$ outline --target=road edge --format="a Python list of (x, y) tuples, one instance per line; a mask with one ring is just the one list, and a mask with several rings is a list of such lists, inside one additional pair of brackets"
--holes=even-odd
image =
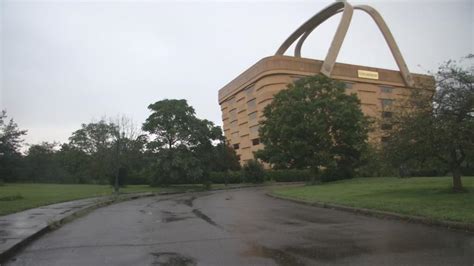
[[(127, 193), (116, 196), (112, 195), (105, 199), (101, 200), (79, 209), (59, 219), (52, 221), (47, 225), (5, 250), (0, 252), (0, 266), (29, 244), (43, 235), (60, 227), (64, 224), (72, 221), (75, 219), (85, 215), (99, 208), (129, 200), (132, 200), (146, 197), (157, 196), (203, 192), (207, 190), (199, 191), (188, 190), (190, 191), (153, 192), (149, 192)], [(235, 186), (220, 188), (211, 189), (207, 191), (216, 191), (240, 189), (284, 185), (297, 185), (304, 184), (301, 182), (278, 182), (280, 183), (266, 184), (258, 184)]]
[(393, 212), (370, 209), (362, 208), (358, 208), (352, 207), (336, 204), (321, 202), (312, 202), (286, 197), (277, 195), (272, 192), (268, 192), (264, 194), (272, 198), (289, 201), (296, 203), (314, 207), (324, 208), (331, 209), (369, 216), (380, 218), (389, 219), (400, 220), (413, 223), (423, 224), (425, 225), (442, 227), (450, 229), (460, 230), (471, 233), (474, 233), (474, 224), (450, 221), (442, 220), (436, 220), (424, 217), (418, 216), (407, 215)]
[[(90, 212), (99, 208), (107, 206), (115, 203), (147, 197), (156, 196), (162, 194), (150, 192), (146, 192), (144, 193), (136, 193), (124, 194), (116, 196), (111, 196), (105, 199), (103, 199), (72, 212), (66, 216), (50, 222), (42, 228), (5, 250), (0, 253), (0, 265), (6, 262), (18, 252), (32, 242), (40, 237), (46, 233), (58, 228), (64, 224), (82, 216)], [(174, 193), (165, 193), (162, 195), (168, 194), (176, 194)]]

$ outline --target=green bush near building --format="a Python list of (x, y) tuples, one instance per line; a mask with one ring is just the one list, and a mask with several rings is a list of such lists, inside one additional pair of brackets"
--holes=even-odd
[(308, 182), (311, 180), (312, 174), (310, 170), (308, 169), (284, 169), (280, 170), (267, 170), (265, 176), (266, 176), (266, 180), (270, 181), (281, 182)]
[(250, 182), (258, 183), (266, 181), (271, 182), (306, 182), (310, 181), (312, 175), (309, 169), (292, 169), (270, 170), (265, 170), (264, 169), (262, 173), (259, 169), (251, 172), (250, 174), (249, 170), (245, 173), (243, 170), (239, 171), (217, 172), (210, 172), (210, 179), (213, 184), (236, 184)]

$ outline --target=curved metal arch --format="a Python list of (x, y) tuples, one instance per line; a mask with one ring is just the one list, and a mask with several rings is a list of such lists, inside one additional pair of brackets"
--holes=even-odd
[[(339, 52), (347, 32), (352, 16), (353, 9), (357, 10), (361, 10), (369, 14), (376, 24), (383, 35), (385, 40), (388, 45), (400, 71), (405, 84), (411, 88), (413, 85), (413, 80), (408, 68), (396, 42), (387, 25), (380, 14), (372, 7), (365, 5), (358, 5), (353, 7), (346, 3), (338, 2), (327, 7), (302, 25), (289, 37), (279, 49), (276, 54), (281, 55), (299, 38), (298, 42), (295, 47), (295, 57), (301, 57), (301, 47), (306, 39), (312, 31), (322, 23), (331, 17), (341, 12), (343, 12), (342, 18), (322, 66), (321, 73), (329, 77), (335, 64), (335, 61)], [(345, 9), (349, 9), (348, 13)], [(305, 32), (301, 33), (302, 29)]]
[(384, 20), (380, 14), (377, 10), (369, 6), (365, 5), (359, 5), (354, 8), (365, 12), (370, 15), (378, 27), (382, 34), (386, 42), (389, 47), (398, 67), (407, 86), (412, 87), (414, 86), (412, 76), (397, 44), (389, 28)]
[(292, 44), (299, 38), (309, 29), (313, 29), (329, 18), (338, 13), (342, 11), (339, 10), (345, 9), (345, 7), (351, 5), (346, 2), (338, 2), (331, 4), (316, 14), (304, 23), (289, 36), (278, 49), (275, 55), (283, 55)]

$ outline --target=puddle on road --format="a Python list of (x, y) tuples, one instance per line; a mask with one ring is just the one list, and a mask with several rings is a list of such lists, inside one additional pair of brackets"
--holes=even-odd
[(282, 222), (282, 224), (296, 226), (300, 226), (301, 224), (302, 223), (291, 221), (286, 221)]
[(142, 209), (138, 211), (143, 214), (151, 215), (154, 214), (150, 211), (147, 211)]
[(260, 245), (252, 244), (250, 249), (242, 253), (242, 255), (266, 258), (274, 260), (276, 264), (283, 266), (290, 265), (308, 265), (304, 262), (313, 261), (310, 265), (314, 265), (315, 261), (329, 263), (342, 258), (357, 256), (366, 253), (371, 253), (368, 248), (355, 245), (345, 245), (343, 244), (339, 246), (330, 245), (313, 245), (300, 247), (296, 246), (289, 246), (276, 249), (267, 247)]
[(247, 256), (266, 258), (274, 260), (278, 265), (283, 266), (301, 266), (305, 265), (301, 260), (294, 256), (282, 250), (269, 248), (264, 246), (253, 245), (250, 249), (242, 253), (242, 255)]
[(182, 199), (183, 198), (175, 200), (175, 202), (179, 204), (183, 204), (189, 206), (189, 207), (193, 207), (193, 202), (196, 198), (195, 196), (191, 196), (193, 197)]
[(185, 216), (180, 216), (179, 214), (167, 211), (161, 211), (163, 217), (161, 220), (161, 222), (166, 223), (174, 222), (188, 219), (193, 217)]
[(4, 237), (9, 235), (9, 233), (5, 230), (0, 230), (0, 237)]
[(191, 218), (189, 217), (181, 217), (174, 216), (170, 217), (166, 217), (161, 220), (163, 223), (167, 223), (179, 221), (185, 220)]
[(216, 223), (209, 217), (203, 213), (199, 210), (194, 208), (192, 212), (198, 217), (210, 224), (217, 227), (221, 227)]
[(152, 265), (169, 266), (192, 266), (196, 265), (195, 259), (173, 252), (155, 252), (150, 254), (154, 256), (154, 260), (152, 264)]
[(145, 208), (153, 208), (155, 204), (158, 204), (165, 201), (169, 201), (171, 199), (167, 198), (155, 198), (154, 200), (149, 203), (145, 205)]
[(355, 246), (342, 246), (338, 247), (332, 246), (327, 246), (323, 247), (319, 246), (312, 246), (308, 247), (289, 247), (285, 248), (285, 251), (304, 257), (317, 260), (322, 260), (328, 262), (343, 258), (360, 255), (361, 254), (371, 252), (366, 248)]

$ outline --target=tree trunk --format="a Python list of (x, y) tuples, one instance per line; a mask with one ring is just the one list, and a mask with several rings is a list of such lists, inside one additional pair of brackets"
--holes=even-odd
[(456, 192), (460, 192), (464, 191), (461, 178), (460, 167), (458, 166), (454, 166), (452, 170), (453, 180), (453, 191)]
[(453, 191), (456, 192), (462, 192), (464, 191), (461, 179), (461, 164), (464, 159), (464, 154), (461, 150), (461, 158), (458, 157), (459, 152), (455, 149), (451, 149), (451, 167), (453, 178)]
[(311, 178), (310, 183), (311, 185), (315, 185), (318, 178), (319, 172), (319, 168), (317, 167), (312, 167), (310, 168), (311, 174)]

